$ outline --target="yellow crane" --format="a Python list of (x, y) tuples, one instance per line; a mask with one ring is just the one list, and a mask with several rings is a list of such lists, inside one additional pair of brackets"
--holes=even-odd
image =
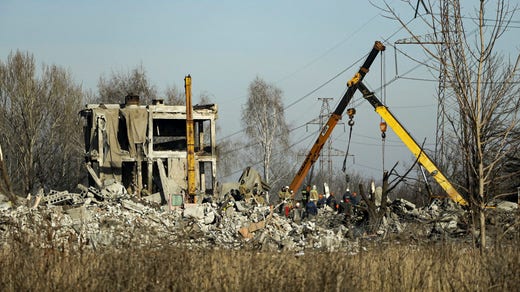
[(294, 193), (293, 196), (300, 187), (304, 179), (311, 167), (319, 157), (321, 149), (329, 138), (334, 128), (337, 124), (356, 90), (358, 89), (362, 92), (364, 97), (374, 108), (377, 113), (381, 116), (408, 148), (417, 159), (420, 164), (428, 171), (445, 191), (452, 200), (461, 205), (465, 206), (469, 204), (458, 192), (423, 150), (402, 125), (388, 109), (362, 82), (364, 77), (368, 72), (371, 65), (379, 53), (385, 50), (385, 46), (377, 40), (367, 58), (359, 70), (355, 75), (347, 84), (348, 88), (335, 110), (331, 115), (329, 119), (322, 129), (318, 137), (292, 181), (289, 187)]
[(186, 108), (186, 130), (187, 152), (187, 194), (189, 195), (190, 201), (194, 201), (196, 193), (195, 166), (195, 155), (194, 146), (195, 142), (194, 133), (193, 110), (192, 104), (191, 89), (191, 76), (187, 75), (184, 80), (185, 82)]
[(375, 110), (407, 147), (418, 161), (434, 178), (452, 200), (461, 205), (466, 206), (468, 203), (453, 186), (450, 182), (438, 168), (435, 164), (423, 150), (420, 146), (397, 119), (383, 103), (360, 81), (358, 84), (358, 88), (361, 92), (366, 100), (373, 106)]

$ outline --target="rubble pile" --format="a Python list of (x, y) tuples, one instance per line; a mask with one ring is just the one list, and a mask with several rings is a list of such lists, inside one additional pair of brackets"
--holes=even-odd
[[(302, 252), (306, 250), (341, 251), (354, 253), (359, 250), (358, 238), (364, 235), (362, 229), (363, 215), (352, 216), (347, 221), (344, 214), (340, 214), (329, 208), (320, 209), (318, 216), (301, 220), (294, 220), (276, 212), (276, 208), (251, 204), (229, 198), (222, 202), (207, 202), (200, 204), (188, 204), (183, 208), (173, 208), (153, 202), (153, 197), (140, 199), (128, 195), (123, 188), (112, 187), (107, 190), (83, 189), (81, 194), (54, 191), (31, 198), (23, 199), (14, 206), (4, 198), (0, 204), (0, 242), (5, 245), (17, 240), (27, 242), (36, 247), (47, 248), (51, 247), (69, 250), (84, 248), (101, 249), (110, 247), (143, 246), (160, 248), (166, 245), (190, 249), (207, 248), (230, 249), (251, 248), (268, 251), (289, 251)], [(386, 215), (377, 234), (398, 233), (405, 231), (409, 222), (423, 222), (425, 235), (444, 234), (462, 234), (466, 232), (464, 211), (453, 205), (433, 204), (426, 208), (417, 208), (407, 200), (397, 199), (390, 203)]]
[[(34, 200), (23, 200), (19, 206), (6, 205), (0, 212), (0, 242), (6, 245), (10, 240), (23, 238), (36, 247), (56, 247), (64, 249), (90, 248), (97, 249), (108, 247), (170, 245), (186, 248), (212, 248), (235, 249), (249, 247), (265, 250), (282, 250), (299, 251), (307, 249), (330, 250), (355, 250), (357, 246), (346, 238), (347, 227), (340, 224), (331, 224), (331, 222), (339, 222), (338, 215), (331, 211), (323, 211), (321, 215), (312, 220), (296, 223), (290, 219), (276, 213), (268, 206), (251, 206), (242, 201), (229, 201), (224, 205), (209, 203), (187, 205), (184, 209), (176, 208), (169, 210), (167, 206), (161, 206), (149, 201), (130, 198), (121, 192), (119, 199), (102, 201), (92, 198), (81, 200), (81, 195), (63, 192), (62, 195), (69, 198), (73, 205), (40, 204), (34, 207)], [(57, 192), (52, 191), (39, 201), (44, 202), (52, 202), (47, 197), (56, 198)], [(77, 201), (83, 201), (78, 206)]]
[(382, 230), (390, 230), (397, 233), (403, 232), (409, 223), (422, 223), (422, 230), (413, 230), (420, 235), (425, 235), (430, 237), (438, 235), (456, 237), (466, 235), (468, 231), (468, 225), (465, 211), (450, 200), (435, 200), (428, 206), (424, 208), (418, 208), (412, 203), (403, 199), (396, 199), (389, 204), (389, 215), (384, 218), (382, 226)]

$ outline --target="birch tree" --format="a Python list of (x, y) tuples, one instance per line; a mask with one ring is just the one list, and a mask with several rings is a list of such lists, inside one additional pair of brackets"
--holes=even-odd
[(282, 97), (282, 91), (274, 85), (267, 83), (258, 77), (251, 82), (249, 88), (248, 99), (242, 113), (242, 122), (245, 128), (246, 134), (251, 141), (260, 145), (255, 152), (262, 161), (264, 180), (270, 184), (270, 179), (272, 159), (276, 150), (281, 151), (287, 149), (288, 141), (289, 129), (285, 119)]

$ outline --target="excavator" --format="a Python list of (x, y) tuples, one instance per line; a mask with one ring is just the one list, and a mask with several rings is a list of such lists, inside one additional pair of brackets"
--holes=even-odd
[(376, 41), (373, 48), (365, 62), (356, 75), (347, 83), (348, 89), (338, 106), (325, 125), (316, 141), (293, 180), (290, 186), (290, 190), (297, 191), (311, 167), (318, 158), (321, 150), (324, 144), (330, 136), (332, 130), (337, 123), (357, 89), (359, 89), (367, 101), (373, 106), (375, 110), (387, 124), (403, 142), (416, 158), (419, 164), (427, 170), (453, 201), (463, 206), (467, 206), (468, 202), (463, 198), (450, 182), (442, 173), (435, 164), (392, 113), (365, 85), (362, 81), (370, 66), (380, 51), (384, 51), (385, 47), (382, 43)]

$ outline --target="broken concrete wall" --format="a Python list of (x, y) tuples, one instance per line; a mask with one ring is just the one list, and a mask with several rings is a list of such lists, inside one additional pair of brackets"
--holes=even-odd
[[(89, 104), (81, 113), (86, 122), (85, 131), (86, 158), (89, 169), (89, 184), (102, 187), (107, 180), (115, 180), (122, 183), (129, 192), (139, 196), (144, 189), (149, 195), (163, 189), (157, 163), (160, 158), (164, 163), (165, 175), (162, 180), (167, 179), (172, 187), (169, 189), (177, 191), (186, 189), (186, 108), (182, 106), (171, 106), (157, 102), (151, 105), (140, 105), (134, 101), (129, 104)], [(217, 114), (217, 105), (195, 105), (193, 114), (196, 127), (195, 167), (197, 190), (201, 193), (214, 194), (216, 185), (216, 153), (215, 148), (216, 138), (215, 134)]]

